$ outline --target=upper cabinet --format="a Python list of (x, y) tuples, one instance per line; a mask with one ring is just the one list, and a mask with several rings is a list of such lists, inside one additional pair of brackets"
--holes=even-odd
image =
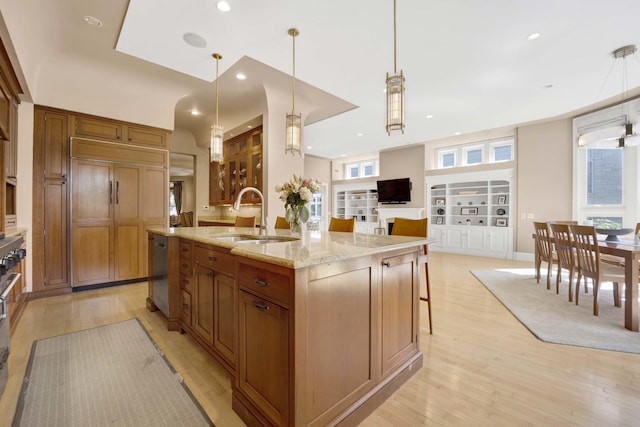
[[(254, 187), (262, 192), (262, 138), (263, 134), (262, 125), (224, 142), (224, 162), (210, 162), (209, 185), (209, 205), (232, 204), (241, 190), (246, 187)], [(255, 192), (248, 192), (243, 195), (241, 203), (250, 204), (260, 203), (260, 197)]]
[(149, 147), (164, 149), (168, 149), (169, 135), (169, 131), (144, 126), (88, 116), (82, 116), (74, 115), (72, 118), (72, 136), (119, 142)]

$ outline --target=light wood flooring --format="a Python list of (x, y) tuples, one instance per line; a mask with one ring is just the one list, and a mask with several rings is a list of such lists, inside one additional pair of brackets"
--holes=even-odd
[[(511, 266), (531, 267), (531, 263), (520, 263), (495, 259), (432, 253), (430, 259), (434, 324), (434, 334), (429, 336), (425, 303), (422, 301), (420, 346), (424, 354), (424, 367), (361, 424), (368, 426), (640, 426), (640, 355), (622, 353), (543, 343), (533, 336), (469, 273), (469, 269), (484, 269)], [(10, 426), (33, 340), (138, 317), (218, 427), (244, 425), (232, 411), (229, 380), (224, 371), (186, 335), (166, 331), (166, 322), (159, 312), (151, 313), (145, 309), (146, 283), (142, 283), (29, 301), (13, 337), (9, 383), (0, 402), (0, 427)]]

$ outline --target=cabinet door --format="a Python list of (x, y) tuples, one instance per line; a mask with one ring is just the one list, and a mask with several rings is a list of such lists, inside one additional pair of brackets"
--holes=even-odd
[(235, 318), (236, 296), (236, 284), (234, 276), (218, 273), (214, 273), (214, 305), (213, 309), (214, 315), (214, 348), (217, 350), (233, 365), (235, 364), (235, 349), (236, 323)]
[(113, 165), (108, 163), (82, 160), (73, 160), (72, 165), (73, 169), (72, 173), (73, 177), (73, 222), (100, 221), (113, 221), (114, 190), (113, 173)]
[(74, 120), (75, 124), (74, 129), (74, 136), (83, 136), (93, 138), (113, 140), (118, 141), (122, 140), (122, 126), (120, 123), (90, 118), (74, 116)]
[(113, 201), (115, 209), (115, 217), (116, 221), (124, 221), (137, 220), (141, 219), (140, 206), (140, 201), (142, 194), (142, 183), (141, 168), (137, 166), (132, 166), (116, 165), (113, 186)]
[(209, 344), (213, 345), (214, 327), (214, 271), (197, 264), (195, 270), (195, 275), (194, 292), (192, 304), (193, 325), (197, 334)]
[(60, 288), (69, 286), (68, 238), (68, 207), (67, 203), (68, 197), (67, 184), (66, 180), (44, 180), (44, 211), (43, 220), (44, 224), (43, 249), (44, 256), (43, 261), (44, 278), (42, 288), (37, 290)]
[(43, 143), (44, 157), (44, 179), (65, 179), (68, 172), (69, 145), (68, 128), (68, 116), (51, 112), (44, 112), (44, 139)]
[(487, 231), (487, 250), (494, 252), (500, 252), (507, 253), (509, 250), (509, 239), (510, 233), (508, 228), (502, 228), (500, 229), (491, 229)]
[(169, 203), (168, 198), (169, 194), (167, 170), (163, 168), (143, 167), (142, 171), (143, 175), (143, 189), (140, 196), (142, 213), (142, 217), (145, 223), (166, 223), (169, 210)]
[(453, 248), (461, 248), (466, 247), (466, 241), (465, 243), (466, 236), (461, 228), (448, 228), (446, 235), (446, 246)]
[(142, 245), (148, 242), (142, 238), (141, 227), (138, 223), (128, 223), (123, 221), (116, 223), (114, 230), (114, 265), (115, 269), (114, 274), (114, 280), (118, 281), (123, 280), (136, 279), (146, 276), (142, 269), (147, 252), (143, 250)]
[(384, 376), (407, 359), (417, 351), (417, 337), (416, 322), (417, 316), (415, 300), (417, 269), (417, 254), (407, 254), (384, 259), (382, 263), (382, 365), (381, 374)]
[(73, 275), (73, 285), (78, 286), (111, 282), (114, 280), (113, 239), (113, 222), (108, 223), (88, 224), (74, 224), (72, 228), (72, 236), (73, 257), (72, 261)]
[(238, 386), (242, 393), (254, 402), (272, 420), (275, 425), (282, 426), (289, 425), (289, 347), (289, 313), (286, 309), (241, 290), (239, 294), (239, 338), (238, 349), (239, 353), (238, 362)]
[(485, 227), (469, 227), (465, 232), (467, 239), (467, 247), (471, 249), (477, 249), (481, 250), (485, 249), (485, 234), (486, 230)]
[(149, 128), (128, 125), (126, 129), (127, 135), (127, 141), (136, 144), (160, 148), (168, 148), (168, 137), (167, 132)]

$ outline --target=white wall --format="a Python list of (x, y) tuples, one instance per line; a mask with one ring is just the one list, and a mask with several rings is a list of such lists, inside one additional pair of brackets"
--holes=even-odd
[(191, 132), (184, 129), (179, 128), (172, 133), (170, 143), (170, 151), (176, 153), (193, 155), (195, 160), (194, 169), (195, 195), (195, 200), (191, 201), (185, 200), (185, 206), (191, 205), (196, 217), (204, 215), (211, 215), (211, 211), (204, 210), (204, 206), (209, 206), (209, 189), (208, 185), (209, 175), (209, 156), (207, 148), (203, 148), (198, 146)]

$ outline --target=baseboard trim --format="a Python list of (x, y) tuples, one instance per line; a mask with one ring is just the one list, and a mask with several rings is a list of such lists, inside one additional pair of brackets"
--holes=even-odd
[(143, 277), (141, 278), (131, 279), (127, 280), (112, 282), (101, 283), (88, 285), (78, 286), (73, 287), (72, 290), (73, 293), (78, 292), (98, 289), (129, 284), (134, 283), (143, 282), (148, 280), (148, 277)]

